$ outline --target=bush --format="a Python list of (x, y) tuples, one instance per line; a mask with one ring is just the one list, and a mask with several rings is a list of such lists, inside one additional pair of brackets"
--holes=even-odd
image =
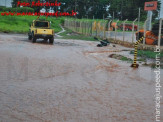
[(11, 12), (11, 9), (13, 8), (6, 8), (6, 7), (1, 10), (4, 12)]
[(19, 12), (34, 12), (34, 9), (29, 7), (21, 7), (23, 8), (19, 8), (18, 11)]
[(0, 11), (4, 11), (2, 10), (7, 7), (1, 6), (0, 6)]

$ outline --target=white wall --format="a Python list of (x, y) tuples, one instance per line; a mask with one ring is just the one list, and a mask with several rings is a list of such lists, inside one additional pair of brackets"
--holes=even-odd
[(0, 0), (0, 6), (12, 7), (12, 0)]
[(163, 18), (163, 0), (159, 0), (161, 1), (161, 7), (160, 14), (160, 18)]

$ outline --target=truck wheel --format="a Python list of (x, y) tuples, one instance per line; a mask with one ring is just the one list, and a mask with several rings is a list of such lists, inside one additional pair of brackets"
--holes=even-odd
[(28, 39), (31, 40), (32, 40), (32, 36), (30, 35), (28, 35)]
[(34, 36), (32, 39), (33, 44), (34, 43), (36, 42), (36, 38)]
[(30, 32), (28, 34), (28, 39), (31, 40), (32, 40), (32, 36)]
[(52, 45), (54, 41), (54, 37), (53, 37), (49, 39), (49, 40)]

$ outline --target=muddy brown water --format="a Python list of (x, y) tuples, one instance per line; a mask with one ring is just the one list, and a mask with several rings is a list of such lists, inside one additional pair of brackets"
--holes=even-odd
[[(54, 45), (50, 45), (43, 41), (39, 40), (39, 42), (34, 44), (27, 39), (27, 35), (11, 34), (5, 34), (1, 33), (0, 36), (0, 122), (151, 122), (155, 121), (155, 77), (154, 70), (149, 67), (140, 66), (138, 69), (132, 69), (129, 63), (107, 57), (114, 52), (121, 54), (121, 50), (129, 50), (131, 49), (116, 45), (116, 47), (110, 46), (100, 48), (96, 47), (97, 42), (84, 41), (78, 40), (73, 40), (55, 39)], [(161, 80), (163, 77), (161, 69)], [(160, 112), (163, 112), (162, 107)], [(161, 106), (163, 103), (161, 99)]]

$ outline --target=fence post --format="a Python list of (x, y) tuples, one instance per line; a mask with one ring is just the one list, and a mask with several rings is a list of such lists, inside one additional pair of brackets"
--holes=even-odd
[(90, 25), (89, 27), (89, 22), (87, 20), (87, 35), (89, 35), (89, 29)]
[(70, 28), (72, 31), (72, 20), (70, 20)]
[(83, 33), (83, 20), (81, 26), (82, 24), (82, 35)]
[(91, 34), (91, 22), (89, 22), (89, 37)]
[(73, 28), (72, 23), (72, 19), (71, 21), (71, 30), (73, 30), (73, 29), (72, 26)]
[(69, 29), (71, 29), (71, 20), (69, 20)]
[(103, 39), (107, 38), (106, 37), (106, 33), (105, 26), (105, 20), (103, 23)]
[(74, 33), (76, 28), (75, 25), (76, 27), (76, 21), (75, 19), (73, 23), (75, 24), (73, 24), (74, 26), (73, 25), (74, 29)]
[(66, 29), (68, 26), (68, 20), (66, 20)]
[(87, 32), (86, 25), (86, 21), (85, 24), (85, 36), (86, 34), (86, 30)]
[(123, 42), (124, 44), (125, 34), (124, 35), (125, 28), (125, 24), (128, 19), (126, 19), (123, 23)]
[[(102, 28), (101, 30), (101, 22), (103, 24), (101, 21), (100, 23), (100, 32), (104, 30)], [(104, 37), (100, 34), (102, 33), (99, 33), (101, 38)]]
[(73, 32), (73, 20), (71, 20), (71, 26)]
[(91, 22), (91, 36), (93, 36), (93, 31), (92, 26), (93, 28), (92, 24), (93, 26), (93, 22)]
[(98, 24), (97, 36), (100, 37), (99, 35), (100, 27), (99, 28), (100, 21)]
[(70, 28), (72, 31), (72, 20), (70, 20)]
[(135, 24), (134, 24), (137, 20), (137, 18), (133, 21), (132, 26), (132, 44), (134, 40), (134, 34), (135, 26), (134, 28)]
[(85, 24), (85, 36), (86, 34), (86, 30), (87, 32), (86, 25), (86, 21)]
[(74, 20), (72, 20), (72, 29), (74, 32)]
[(117, 19), (115, 26), (115, 40), (116, 40), (117, 28), (116, 29), (117, 23), (120, 21), (118, 20)]
[(143, 45), (145, 45), (146, 35), (146, 24), (148, 20), (147, 18), (144, 24), (144, 34)]
[(74, 21), (74, 32), (76, 32), (76, 18)]
[(73, 20), (71, 20), (71, 24), (72, 30), (73, 31), (74, 27), (73, 29), (74, 24)]
[(66, 18), (64, 22), (64, 27), (66, 27)]
[[(110, 25), (112, 21), (111, 19), (108, 24), (108, 37), (111, 37), (110, 26)], [(110, 31), (110, 36), (109, 34)]]
[(161, 37), (162, 25), (163, 18), (161, 18), (159, 24), (159, 31), (158, 44), (159, 48), (161, 44)]
[(97, 20), (96, 22), (96, 38), (97, 36)]
[(78, 21), (76, 21), (76, 32), (78, 32)]
[(79, 19), (78, 26), (78, 31), (80, 34), (80, 21)]
[(75, 32), (77, 32), (77, 22), (75, 18)]
[(79, 20), (77, 23), (77, 30), (79, 33), (80, 24)]
[(80, 34), (81, 26), (81, 21), (79, 21), (79, 32)]

